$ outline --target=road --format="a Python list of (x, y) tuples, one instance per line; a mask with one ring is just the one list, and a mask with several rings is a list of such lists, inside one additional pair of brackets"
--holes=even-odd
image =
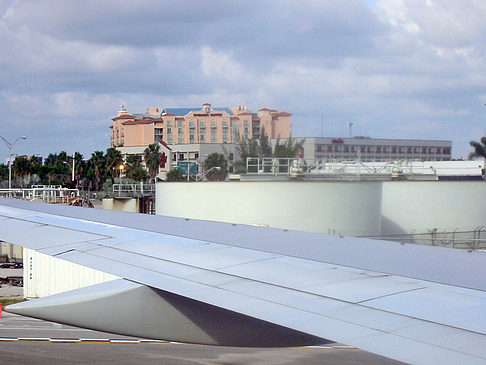
[(82, 329), (5, 313), (0, 320), (0, 363), (13, 365), (82, 364), (107, 364), (126, 365), (148, 363), (173, 365), (190, 364), (232, 364), (245, 365), (272, 364), (277, 365), (292, 364), (401, 364), (392, 360), (359, 350), (336, 344), (330, 344), (319, 347), (287, 348), (275, 349), (234, 348), (147, 341), (138, 339)]

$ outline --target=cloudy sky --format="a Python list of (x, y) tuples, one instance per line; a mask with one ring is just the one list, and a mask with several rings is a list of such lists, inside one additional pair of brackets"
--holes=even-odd
[[(182, 1), (116, 0), (0, 0), (0, 135), (11, 141), (22, 134), (29, 138), (14, 147), (14, 153), (25, 154), (80, 151), (87, 157), (95, 150), (105, 150), (109, 145), (109, 124), (122, 103), (130, 113), (143, 112), (148, 106), (171, 107), (194, 107), (209, 102), (216, 106), (247, 104), (252, 111), (267, 107), (293, 113), (293, 136), (348, 136), (348, 122), (356, 123), (352, 134), (375, 137), (453, 140), (453, 157), (465, 157), (470, 150), (468, 141), (486, 135), (486, 0), (257, 0), (186, 0)], [(0, 144), (0, 162), (8, 155), (7, 147)]]

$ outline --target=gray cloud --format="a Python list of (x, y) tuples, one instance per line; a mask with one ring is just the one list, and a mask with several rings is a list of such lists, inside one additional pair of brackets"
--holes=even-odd
[(485, 62), (486, 6), (482, 0), (376, 1), (372, 8), (362, 0), (240, 1), (233, 0), (189, 1), (104, 1), (18, 0), (1, 2), (0, 9), (0, 105), (4, 114), (0, 124), (1, 134), (7, 137), (30, 133), (32, 137), (21, 147), (30, 153), (43, 153), (76, 148), (85, 154), (108, 147), (108, 127), (120, 104), (125, 103), (131, 112), (141, 112), (148, 106), (193, 106), (208, 102), (219, 105), (248, 104), (253, 110), (265, 106), (293, 112), (294, 135), (307, 136), (320, 134), (323, 114), (326, 134), (345, 135), (347, 121), (356, 121), (358, 134), (388, 137), (453, 139), (455, 156), (465, 156), (469, 148), (467, 142), (486, 133), (483, 114), (486, 80)]

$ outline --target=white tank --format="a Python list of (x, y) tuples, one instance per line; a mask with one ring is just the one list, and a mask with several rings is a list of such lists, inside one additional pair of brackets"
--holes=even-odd
[(486, 183), (482, 181), (419, 181), (405, 182), (383, 182), (383, 197), (382, 212), (383, 216), (382, 227), (382, 235), (417, 233), (425, 233), (433, 230), (450, 232), (457, 230), (471, 231), (481, 226), (486, 227)]
[(158, 183), (156, 187), (156, 213), (162, 215), (267, 226), (280, 228), (346, 235), (379, 235), (381, 230), (381, 204), (382, 186), (381, 182), (312, 182), (266, 181), (264, 182), (238, 182)]

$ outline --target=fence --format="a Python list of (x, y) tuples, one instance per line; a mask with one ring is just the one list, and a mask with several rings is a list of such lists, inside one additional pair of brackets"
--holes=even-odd
[(79, 189), (68, 189), (58, 185), (34, 185), (30, 188), (8, 189), (0, 189), (0, 197), (6, 197), (31, 200), (41, 200), (50, 203), (62, 203), (66, 204), (73, 199), (79, 197)]
[(366, 237), (383, 240), (395, 241), (403, 243), (412, 243), (426, 245), (438, 246), (454, 248), (471, 249), (475, 250), (486, 249), (486, 231), (481, 227), (477, 227), (475, 230), (469, 231), (438, 232), (435, 228), (425, 233), (415, 233), (400, 235), (394, 235), (374, 237)]
[(113, 193), (114, 197), (140, 197), (155, 196), (155, 184), (146, 184), (140, 183), (138, 184), (113, 184)]

